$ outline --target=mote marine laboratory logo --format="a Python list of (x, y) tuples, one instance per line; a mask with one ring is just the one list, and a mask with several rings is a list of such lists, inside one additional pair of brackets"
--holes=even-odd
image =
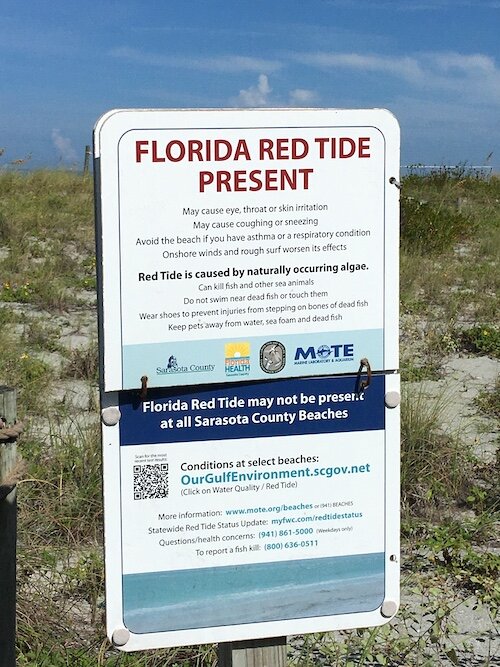
[(260, 366), (263, 371), (270, 374), (278, 373), (285, 367), (286, 361), (286, 350), (283, 344), (277, 341), (269, 341), (262, 346), (260, 350)]
[(225, 352), (225, 372), (226, 376), (244, 376), (249, 375), (251, 366), (250, 361), (250, 342), (231, 342), (225, 344), (224, 348)]
[(317, 347), (311, 346), (306, 348), (297, 346), (294, 358), (294, 365), (327, 363), (352, 361), (354, 354), (354, 344), (350, 343), (326, 345), (325, 343)]
[(174, 355), (170, 355), (165, 366), (158, 366), (156, 369), (156, 375), (164, 375), (190, 373), (209, 373), (215, 371), (215, 364), (197, 364), (193, 363), (189, 365), (179, 365), (177, 359)]

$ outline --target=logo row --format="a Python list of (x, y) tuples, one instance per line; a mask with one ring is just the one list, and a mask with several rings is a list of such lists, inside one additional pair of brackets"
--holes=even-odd
[[(351, 342), (331, 345), (323, 344), (317, 347), (296, 347), (292, 365), (304, 365), (351, 361), (354, 356), (354, 346)], [(225, 357), (224, 367), (226, 377), (238, 377), (250, 375), (251, 365), (250, 342), (231, 342), (224, 345)], [(259, 353), (259, 362), (261, 370), (268, 374), (275, 374), (280, 372), (285, 368), (287, 361), (287, 354), (285, 346), (280, 341), (272, 340), (261, 345)], [(215, 364), (194, 364), (186, 365), (180, 364), (175, 356), (171, 355), (164, 366), (157, 366), (156, 375), (164, 375), (186, 373), (207, 373), (215, 371)]]

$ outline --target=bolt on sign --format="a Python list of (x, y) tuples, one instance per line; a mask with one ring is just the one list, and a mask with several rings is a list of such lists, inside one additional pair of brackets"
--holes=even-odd
[(124, 650), (216, 642), (379, 625), (396, 613), (399, 597), (399, 394), (398, 347), (399, 129), (395, 118), (386, 110), (114, 110), (97, 122), (94, 135), (106, 551), (107, 623), (109, 637)]

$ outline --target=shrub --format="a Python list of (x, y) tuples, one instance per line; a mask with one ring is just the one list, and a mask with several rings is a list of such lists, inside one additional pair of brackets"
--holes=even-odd
[(401, 245), (403, 250), (409, 253), (420, 254), (438, 253), (445, 251), (468, 234), (470, 230), (471, 222), (469, 218), (461, 213), (443, 205), (435, 205), (425, 201), (419, 201), (411, 197), (402, 196), (401, 201)]
[(498, 358), (500, 357), (500, 328), (492, 326), (482, 325), (484, 326), (475, 326), (469, 329), (463, 330), (459, 335), (459, 340), (463, 349), (474, 354), (483, 354)]

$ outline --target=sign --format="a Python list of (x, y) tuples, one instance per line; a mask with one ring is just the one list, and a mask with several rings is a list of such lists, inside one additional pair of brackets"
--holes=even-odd
[(138, 388), (144, 375), (152, 387), (356, 372), (361, 357), (368, 358), (374, 370), (397, 369), (397, 318), (398, 190), (389, 181), (398, 175), (399, 133), (396, 121), (388, 111), (290, 110), (147, 111), (117, 110), (102, 116), (95, 129), (95, 147), (99, 216), (98, 232), (102, 289), (101, 319), (105, 392)]
[(396, 613), (399, 597), (399, 534), (398, 195), (399, 131), (395, 119), (385, 110), (280, 110), (115, 110), (102, 117), (96, 125), (95, 140), (102, 428), (104, 477), (107, 631), (114, 644), (126, 651), (211, 642), (220, 642), (380, 625)]
[(398, 414), (383, 404), (387, 392), (400, 389), (398, 375), (376, 375), (365, 393), (356, 392), (357, 376), (313, 378), (152, 390), (143, 401), (133, 392), (122, 392), (117, 396), (121, 417), (117, 425), (104, 429), (105, 509), (111, 530), (106, 534), (107, 588), (107, 619), (110, 638), (117, 627), (127, 630), (125, 650), (293, 634), (378, 625), (386, 621), (380, 610), (389, 600), (396, 612), (398, 596)]

